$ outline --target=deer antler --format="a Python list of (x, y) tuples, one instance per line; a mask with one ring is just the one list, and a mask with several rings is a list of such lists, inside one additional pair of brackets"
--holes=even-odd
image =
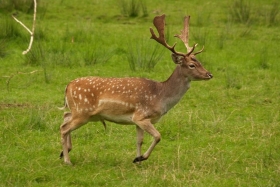
[[(150, 31), (152, 35), (151, 38), (152, 39), (156, 40), (156, 41), (164, 46), (168, 49), (173, 53), (182, 56), (188, 56), (193, 52), (195, 48), (198, 44), (194, 44), (193, 48), (192, 46), (191, 48), (188, 43), (189, 37), (189, 22), (190, 16), (185, 16), (184, 21), (184, 27), (180, 35), (175, 35), (175, 37), (177, 37), (181, 39), (185, 45), (185, 46), (187, 49), (187, 54), (175, 51), (176, 42), (173, 46), (169, 46), (166, 42), (164, 31), (165, 23), (165, 14), (164, 14), (160, 16), (156, 16), (153, 21), (153, 23), (157, 30), (159, 34), (159, 37), (156, 36), (152, 28), (150, 28)], [(198, 54), (202, 52), (204, 48), (204, 45), (203, 48), (199, 51), (193, 54), (194, 55)]]
[[(187, 52), (186, 56), (190, 55), (194, 50), (195, 48), (198, 44), (194, 44), (193, 48), (192, 46), (191, 48), (188, 43), (189, 43), (189, 24), (190, 16), (185, 16), (184, 21), (184, 29), (182, 30), (180, 35), (175, 35), (175, 37), (177, 37), (181, 39), (185, 45), (186, 49), (187, 47)], [(199, 51), (195, 53), (194, 54), (194, 55), (198, 54), (202, 52), (204, 48), (204, 45), (203, 48)]]
[(181, 56), (185, 56), (185, 54), (178, 52), (175, 51), (176, 42), (173, 46), (169, 46), (166, 42), (164, 31), (165, 23), (165, 14), (164, 14), (160, 16), (156, 16), (153, 21), (153, 23), (157, 30), (159, 34), (159, 37), (156, 36), (152, 28), (150, 28), (150, 31), (152, 35), (151, 38), (152, 39), (156, 40), (156, 41), (164, 46), (171, 51), (171, 52)]

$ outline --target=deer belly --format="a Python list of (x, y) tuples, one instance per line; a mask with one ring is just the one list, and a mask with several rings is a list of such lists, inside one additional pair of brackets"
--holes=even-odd
[(107, 121), (108, 121), (120, 124), (133, 124), (132, 119), (132, 114), (118, 115), (103, 115), (105, 114), (101, 115), (101, 118)]
[(98, 107), (100, 111), (98, 115), (103, 119), (109, 121), (122, 124), (133, 124), (132, 119), (135, 109), (134, 105), (130, 104), (130, 103), (114, 100), (101, 100), (99, 101), (99, 105)]

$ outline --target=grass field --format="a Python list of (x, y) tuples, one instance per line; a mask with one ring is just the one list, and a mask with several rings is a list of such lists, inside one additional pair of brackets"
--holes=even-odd
[[(32, 0), (12, 2), (8, 0), (0, 0), (0, 133), (0, 186), (164, 186), (280, 186), (280, 59), (280, 4), (275, 0), (234, 0), (166, 1), (155, 0), (151, 2), (132, 0), (85, 0), (81, 1), (43, 0), (39, 1), (34, 43), (30, 52), (26, 55), (21, 54), (28, 46), (30, 36), (27, 31), (11, 18), (11, 13), (17, 13), (17, 18), (30, 27), (32, 26)], [(178, 41), (178, 50), (184, 51), (183, 44), (171, 36), (179, 33), (183, 26), (183, 17), (191, 14), (190, 31), (190, 44), (199, 43), (198, 48), (205, 46), (205, 51), (197, 56), (207, 70), (215, 76), (211, 81), (193, 82), (191, 88), (179, 103), (155, 125), (163, 137), (149, 159), (141, 164), (132, 164), (136, 154), (136, 131), (134, 126), (123, 126), (109, 123), (106, 131), (101, 123), (90, 123), (72, 133), (73, 151), (69, 154), (74, 166), (67, 166), (59, 158), (61, 148), (59, 127), (63, 120), (63, 111), (56, 109), (63, 105), (64, 89), (68, 82), (75, 78), (89, 75), (111, 77), (144, 77), (160, 81), (167, 79), (175, 67), (170, 57), (170, 52), (149, 38), (153, 17), (166, 13), (167, 34), (170, 44)], [(151, 136), (145, 135), (143, 150), (146, 150), (152, 140)]]

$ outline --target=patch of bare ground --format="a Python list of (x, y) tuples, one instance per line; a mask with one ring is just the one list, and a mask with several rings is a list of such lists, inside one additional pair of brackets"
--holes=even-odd
[(4, 109), (15, 108), (29, 108), (32, 106), (30, 104), (24, 103), (0, 103), (0, 109)]

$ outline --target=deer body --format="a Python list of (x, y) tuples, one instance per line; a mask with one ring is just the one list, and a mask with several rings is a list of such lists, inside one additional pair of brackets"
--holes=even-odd
[[(143, 78), (112, 78), (90, 77), (86, 77), (75, 79), (67, 85), (65, 92), (65, 107), (69, 108), (70, 112), (64, 114), (64, 121), (61, 127), (61, 134), (63, 150), (60, 157), (64, 157), (65, 163), (71, 164), (69, 157), (69, 152), (72, 148), (71, 137), (70, 132), (76, 129), (90, 121), (101, 121), (106, 128), (105, 120), (121, 124), (132, 124), (136, 125), (137, 135), (137, 156), (133, 162), (139, 162), (148, 159), (152, 151), (161, 138), (160, 134), (153, 125), (176, 104), (177, 104), (189, 88), (191, 80), (207, 80), (212, 78), (212, 75), (206, 70), (202, 66), (195, 58), (195, 54), (190, 53), (186, 55), (175, 52), (173, 45), (172, 58), (177, 65), (170, 77), (165, 82), (159, 82)], [(155, 138), (146, 152), (142, 156), (141, 149), (144, 132), (148, 133)], [(164, 16), (162, 16), (160, 20), (164, 20)]]

